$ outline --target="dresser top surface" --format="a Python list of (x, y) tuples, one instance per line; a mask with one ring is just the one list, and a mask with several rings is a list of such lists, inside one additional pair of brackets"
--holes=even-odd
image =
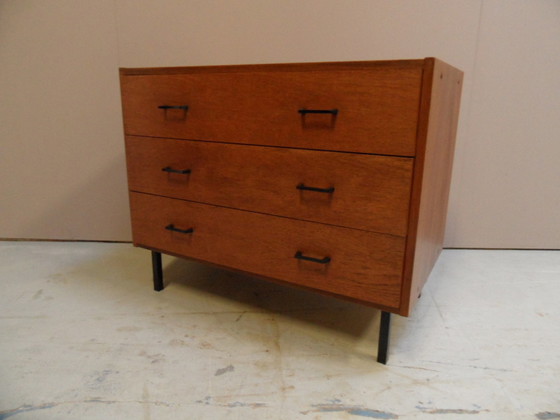
[(316, 62), (300, 63), (284, 63), (262, 64), (226, 65), (202, 66), (180, 67), (159, 67), (137, 68), (120, 68), (120, 75), (155, 75), (176, 74), (199, 73), (223, 73), (273, 71), (322, 71), (345, 70), (364, 70), (381, 67), (400, 68), (420, 68), (424, 66), (426, 60), (433, 60), (433, 58), (427, 58), (425, 59), (395, 60), (365, 61)]

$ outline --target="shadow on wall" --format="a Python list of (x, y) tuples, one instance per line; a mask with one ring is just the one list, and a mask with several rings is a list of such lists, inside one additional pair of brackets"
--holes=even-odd
[(86, 178), (80, 186), (57, 201), (48, 211), (34, 211), (38, 216), (31, 222), (19, 228), (18, 237), (28, 239), (83, 240), (118, 241), (131, 241), (131, 236), (127, 184), (124, 151)]

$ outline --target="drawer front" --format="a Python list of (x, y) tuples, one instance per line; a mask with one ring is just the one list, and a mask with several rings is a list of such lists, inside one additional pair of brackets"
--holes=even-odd
[(126, 143), (129, 184), (131, 190), (306, 220), (404, 236), (406, 235), (412, 170), (412, 159), (394, 157), (227, 144), (207, 142), (127, 136)]
[[(370, 69), (325, 71), (258, 71), (191, 73), (175, 75), (122, 75), (121, 80), (125, 134), (251, 144), (409, 156), (414, 156), (422, 67), (379, 67)], [(337, 114), (323, 113), (300, 113), (304, 112), (337, 110)], [(171, 108), (164, 109), (159, 107), (188, 107), (188, 110)]]
[[(144, 194), (130, 192), (134, 244), (227, 267), (360, 300), (392, 308), (399, 307), (404, 246), (404, 238), (271, 216)], [(318, 262), (295, 258), (297, 252), (301, 252), (300, 258), (314, 258)], [(192, 234), (183, 232), (193, 228)], [(328, 256), (331, 262), (324, 262)]]

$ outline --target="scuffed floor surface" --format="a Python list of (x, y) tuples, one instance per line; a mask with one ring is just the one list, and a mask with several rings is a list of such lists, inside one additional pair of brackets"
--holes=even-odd
[(166, 289), (159, 293), (152, 291), (150, 253), (127, 244), (22, 242), (0, 242), (0, 419), (329, 419), (505, 419), (560, 419), (560, 252), (445, 250), (411, 318), (394, 317), (388, 366), (375, 363), (379, 315), (377, 310), (164, 256)]

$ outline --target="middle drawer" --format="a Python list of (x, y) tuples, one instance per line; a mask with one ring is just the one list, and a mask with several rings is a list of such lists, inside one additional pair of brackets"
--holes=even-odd
[(182, 140), (126, 136), (126, 149), (130, 190), (275, 215), (402, 236), (406, 236), (413, 159), (407, 158), (256, 146), (238, 145)]

